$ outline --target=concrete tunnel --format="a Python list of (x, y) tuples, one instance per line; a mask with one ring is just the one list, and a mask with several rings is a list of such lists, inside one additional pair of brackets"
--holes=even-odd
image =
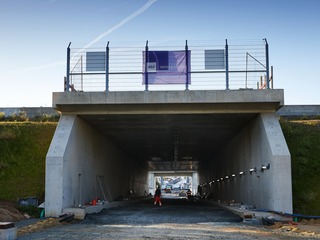
[(290, 154), (275, 112), (283, 105), (284, 99), (283, 90), (275, 89), (262, 90), (167, 91), (119, 92), (61, 92), (53, 93), (53, 107), (62, 114), (47, 154), (46, 164), (45, 212), (47, 217), (57, 217), (68, 208), (76, 208), (96, 197), (105, 198), (109, 203), (121, 197), (127, 197), (130, 190), (135, 190), (138, 196), (154, 191), (154, 176), (161, 174), (181, 174), (193, 176), (193, 192), (197, 191), (197, 185), (201, 184), (205, 190), (213, 193), (214, 199), (224, 201), (232, 201), (255, 205), (258, 208), (292, 213), (291, 159)]

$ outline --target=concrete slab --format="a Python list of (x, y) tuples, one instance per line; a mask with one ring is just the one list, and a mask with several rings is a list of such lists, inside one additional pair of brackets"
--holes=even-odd
[[(174, 113), (193, 110), (192, 111), (198, 112), (200, 107), (202, 114), (204, 111), (215, 112), (252, 112), (275, 111), (281, 107), (284, 103), (284, 94), (282, 89), (270, 89), (261, 91), (257, 90), (232, 90), (228, 91), (222, 90), (192, 91), (164, 91), (154, 92), (150, 91), (136, 92), (53, 92), (53, 108), (62, 112), (62, 113), (83, 114), (89, 113), (93, 114), (110, 113), (127, 113), (125, 114), (144, 112), (147, 110), (155, 110), (155, 106), (158, 113), (161, 109), (170, 110)], [(131, 110), (134, 105), (134, 111)]]
[(253, 209), (248, 209), (243, 206), (245, 205), (237, 204), (230, 204), (232, 205), (226, 204), (217, 204), (220, 206), (238, 215), (244, 219), (244, 221), (254, 221), (255, 219), (261, 221), (263, 217), (264, 218), (271, 218), (275, 220), (276, 221), (283, 222), (287, 222), (294, 221), (292, 217), (285, 216), (271, 212), (264, 211), (260, 211)]
[(76, 207), (65, 208), (63, 209), (63, 213), (72, 213), (74, 214), (74, 218), (79, 220), (83, 220), (87, 214), (98, 213), (104, 209), (115, 208), (113, 207), (123, 206), (129, 203), (127, 202), (129, 201), (114, 201), (110, 203), (105, 203), (100, 205), (92, 206), (93, 205), (84, 206), (76, 208)]

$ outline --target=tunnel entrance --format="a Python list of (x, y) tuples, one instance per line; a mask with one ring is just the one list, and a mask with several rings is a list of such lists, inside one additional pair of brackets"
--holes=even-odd
[(163, 197), (168, 198), (182, 198), (180, 197), (187, 198), (187, 192), (193, 195), (196, 194), (196, 186), (198, 186), (198, 176), (197, 172), (181, 173), (174, 172), (176, 173), (159, 173), (149, 172), (149, 195), (152, 196), (154, 195), (156, 189), (160, 188)]
[(122, 149), (133, 159), (148, 165), (149, 171), (198, 171), (199, 164), (213, 161), (216, 154), (223, 146), (233, 138), (255, 118), (259, 114), (255, 113), (227, 113), (222, 114), (129, 114), (87, 115), (83, 114), (78, 116), (102, 134), (109, 140)]
[(206, 191), (214, 191), (216, 200), (243, 202), (278, 211), (291, 212), (292, 208), (290, 155), (275, 112), (283, 101), (283, 92), (279, 90), (254, 91), (250, 90), (240, 90), (238, 91), (215, 91), (127, 92), (107, 93), (96, 92), (54, 93), (54, 105), (62, 114), (47, 155), (46, 170), (46, 216), (56, 216), (70, 206), (82, 206), (83, 202), (95, 198), (98, 190), (105, 191), (108, 202), (127, 197), (131, 190), (142, 196), (146, 193), (154, 193), (155, 187), (154, 179), (158, 176), (179, 175), (192, 177), (192, 192), (196, 194), (198, 185), (205, 186)]

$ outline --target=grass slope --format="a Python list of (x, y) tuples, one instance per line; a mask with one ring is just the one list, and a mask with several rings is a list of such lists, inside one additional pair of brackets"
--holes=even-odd
[(0, 199), (12, 200), (16, 201), (18, 198), (31, 197), (38, 197), (41, 201), (44, 197), (45, 173), (45, 158), (56, 127), (57, 123), (24, 122), (23, 122), (2, 122), (0, 125)]
[[(0, 122), (0, 199), (12, 200), (16, 201), (17, 199), (31, 196), (43, 199), (44, 195), (45, 181), (45, 158), (56, 127), (58, 123), (24, 122)], [(313, 215), (320, 215), (320, 120), (313, 120), (293, 121), (279, 120), (291, 154), (292, 164), (292, 172), (293, 194), (294, 213)]]

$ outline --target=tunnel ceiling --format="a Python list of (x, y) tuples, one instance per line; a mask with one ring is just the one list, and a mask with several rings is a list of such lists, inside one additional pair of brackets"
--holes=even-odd
[(257, 115), (256, 113), (234, 113), (232, 114), (173, 114), (117, 115), (80, 115), (81, 118), (94, 128), (100, 132), (108, 139), (129, 155), (136, 161), (141, 161), (148, 164), (149, 170), (160, 170), (164, 171), (183, 170), (197, 170), (199, 163), (212, 160), (216, 152), (220, 149), (229, 141)]

